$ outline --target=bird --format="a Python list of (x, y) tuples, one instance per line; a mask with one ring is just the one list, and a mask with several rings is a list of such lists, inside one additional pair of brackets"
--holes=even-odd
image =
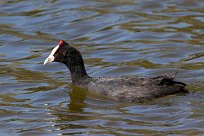
[(68, 43), (63, 40), (59, 40), (58, 45), (54, 47), (49, 56), (44, 60), (44, 65), (53, 62), (57, 62), (65, 64), (69, 70), (71, 75), (72, 83), (79, 87), (88, 89), (89, 91), (93, 91), (99, 94), (107, 96), (119, 101), (124, 102), (142, 102), (147, 100), (151, 100), (160, 97), (170, 95), (182, 92), (183, 93), (188, 93), (188, 89), (186, 88), (186, 84), (182, 82), (176, 81), (174, 79), (176, 75), (168, 74), (159, 76), (147, 77), (141, 77), (137, 75), (122, 76), (94, 77), (90, 77), (87, 73), (85, 68), (83, 59), (81, 53), (77, 49), (73, 47)]

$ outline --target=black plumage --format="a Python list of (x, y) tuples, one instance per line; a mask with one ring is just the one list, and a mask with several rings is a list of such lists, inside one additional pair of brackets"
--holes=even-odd
[[(53, 54), (54, 57), (52, 61), (59, 62), (65, 64), (68, 68), (70, 70), (72, 81), (75, 85), (86, 88), (91, 91), (94, 91), (105, 95), (110, 96), (115, 99), (122, 101), (134, 102), (135, 101), (142, 101), (164, 96), (181, 92), (189, 92), (186, 88), (186, 84), (181, 82), (175, 81), (174, 80), (175, 75), (165, 75), (154, 77), (148, 77), (130, 76), (108, 77), (90, 77), (86, 72), (84, 65), (83, 59), (79, 51), (74, 48), (64, 41), (61, 40), (58, 45), (57, 49)], [(45, 61), (44, 64), (48, 63), (49, 62)], [(46, 60), (49, 60), (49, 56)]]

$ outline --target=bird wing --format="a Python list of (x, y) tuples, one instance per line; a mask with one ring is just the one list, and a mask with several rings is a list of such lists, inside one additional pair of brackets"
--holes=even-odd
[(150, 78), (152, 79), (156, 81), (157, 81), (158, 85), (165, 85), (163, 84), (170, 85), (179, 84), (183, 86), (187, 86), (185, 85), (187, 84), (180, 82), (174, 80), (177, 73), (177, 72), (173, 74), (168, 74), (154, 77)]

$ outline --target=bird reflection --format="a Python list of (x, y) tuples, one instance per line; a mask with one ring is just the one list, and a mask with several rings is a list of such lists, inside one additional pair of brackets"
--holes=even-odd
[(82, 112), (85, 107), (86, 107), (86, 103), (84, 102), (86, 98), (87, 92), (87, 90), (82, 88), (77, 87), (73, 85), (70, 86), (71, 92), (69, 94), (70, 98), (70, 102), (68, 106), (69, 106), (69, 111), (72, 112)]

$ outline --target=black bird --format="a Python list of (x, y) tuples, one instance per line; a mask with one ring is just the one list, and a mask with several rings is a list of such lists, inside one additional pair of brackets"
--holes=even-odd
[(62, 63), (66, 65), (70, 71), (73, 84), (80, 87), (86, 88), (89, 90), (97, 92), (105, 95), (110, 96), (114, 99), (127, 102), (135, 102), (133, 101), (139, 102), (159, 97), (177, 93), (182, 92), (189, 92), (186, 88), (186, 84), (181, 82), (175, 81), (174, 80), (175, 75), (165, 75), (154, 77), (146, 77), (130, 76), (108, 77), (90, 77), (87, 73), (85, 69), (83, 59), (79, 51), (61, 39), (58, 44), (52, 51), (48, 57), (43, 63), (46, 64), (53, 61)]

